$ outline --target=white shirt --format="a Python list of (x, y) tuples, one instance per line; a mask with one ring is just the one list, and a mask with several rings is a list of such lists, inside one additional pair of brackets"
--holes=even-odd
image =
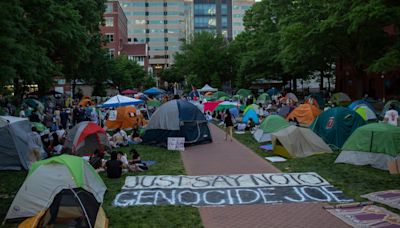
[(390, 124), (396, 126), (398, 126), (398, 121), (399, 115), (397, 111), (395, 110), (389, 110), (385, 113), (385, 117), (383, 118), (387, 119), (389, 125)]

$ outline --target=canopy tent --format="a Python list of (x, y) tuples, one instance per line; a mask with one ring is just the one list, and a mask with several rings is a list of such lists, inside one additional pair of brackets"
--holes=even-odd
[(239, 89), (236, 93), (236, 95), (239, 95), (243, 97), (249, 97), (247, 96), (251, 95), (251, 91), (247, 89)]
[(378, 117), (377, 117), (375, 113), (370, 107), (365, 104), (358, 104), (354, 110), (356, 112), (366, 121), (370, 121), (377, 120)]
[(325, 106), (325, 101), (321, 95), (317, 93), (314, 93), (310, 94), (310, 95), (306, 97), (305, 102), (305, 103), (312, 104), (316, 106), (321, 109), (323, 109)]
[(234, 107), (238, 108), (240, 105), (236, 102), (224, 101), (220, 103), (216, 106), (215, 111), (217, 111), (227, 109), (234, 108)]
[(273, 87), (269, 89), (268, 88), (267, 92), (269, 95), (271, 97), (275, 95), (276, 95), (280, 94), (279, 90), (277, 88)]
[(69, 130), (64, 144), (64, 149), (65, 153), (72, 154), (80, 156), (93, 154), (97, 148), (101, 153), (106, 151), (111, 150), (107, 136), (105, 130), (98, 125), (92, 122), (84, 121), (79, 123)]
[(79, 106), (85, 107), (87, 106), (91, 106), (95, 105), (95, 102), (93, 101), (89, 98), (85, 98), (83, 99), (79, 102)]
[(351, 103), (351, 99), (347, 94), (342, 92), (338, 92), (338, 93), (333, 94), (330, 100), (332, 103), (338, 106), (346, 106), (350, 104)]
[(371, 166), (379, 169), (388, 170), (387, 162), (395, 158), (400, 156), (400, 128), (386, 123), (373, 123), (357, 128), (347, 140), (342, 147), (342, 151), (336, 159), (335, 163), (346, 163), (356, 165), (371, 165)]
[(256, 141), (260, 143), (264, 142), (271, 141), (271, 133), (277, 132), (282, 129), (290, 126), (288, 122), (282, 117), (278, 115), (270, 115), (263, 120), (258, 129), (254, 132), (253, 136)]
[(271, 103), (271, 97), (267, 94), (269, 93), (263, 93), (257, 98), (256, 103), (257, 104), (264, 104)]
[(203, 88), (197, 90), (197, 91), (202, 92), (215, 92), (219, 90), (217, 89), (212, 87), (207, 84), (206, 85), (202, 87)]
[(104, 108), (112, 108), (131, 105), (136, 105), (144, 103), (144, 101), (142, 100), (137, 99), (125, 96), (120, 95), (116, 95), (107, 100), (102, 106)]
[(146, 121), (141, 113), (133, 106), (126, 106), (122, 107), (119, 107), (116, 109), (117, 115), (115, 120), (112, 120), (108, 119), (105, 124), (107, 128), (108, 129), (113, 130), (118, 128), (126, 130), (130, 130), (136, 126), (142, 126), (146, 124)]
[[(37, 216), (41, 213), (43, 215), (46, 213), (47, 209), (52, 207), (53, 203), (57, 203), (59, 194), (65, 190), (72, 190), (79, 191), (79, 189), (83, 190), (92, 196), (95, 200), (95, 205), (91, 202), (83, 201), (81, 205), (83, 211), (86, 208), (96, 206), (97, 210), (92, 211), (94, 214), (89, 213), (90, 211), (86, 211), (85, 215), (95, 219), (87, 221), (94, 225), (96, 222), (96, 216), (103, 200), (106, 189), (105, 185), (100, 177), (90, 164), (79, 157), (67, 155), (61, 155), (37, 162), (33, 164), (26, 179), (16, 195), (9, 209), (5, 219), (23, 218)], [(57, 207), (59, 211), (51, 216), (60, 217), (60, 213), (72, 215), (73, 214), (82, 214), (77, 212), (71, 207), (61, 208)], [(73, 199), (78, 196), (73, 197), (69, 197), (71, 205)], [(29, 225), (28, 220), (21, 225)]]
[(394, 106), (395, 110), (397, 110), (399, 114), (400, 112), (400, 101), (395, 100), (391, 100), (389, 101), (385, 104), (383, 109), (381, 113), (381, 117), (384, 117), (386, 113), (390, 108), (392, 106)]
[(313, 123), (310, 127), (313, 131), (317, 134), (328, 144), (334, 145), (339, 148), (341, 148), (343, 144), (347, 139), (357, 128), (366, 124), (366, 122), (355, 112), (347, 108), (341, 107), (334, 107), (336, 108), (331, 108), (321, 113)]
[(316, 154), (326, 153), (330, 153), (333, 151), (331, 149), (321, 138), (308, 128), (304, 128), (295, 126), (290, 126), (271, 134), (272, 138), (273, 151), (277, 154), (287, 158), (307, 157)]
[[(45, 155), (45, 151), (41, 145), (37, 145), (32, 136), (31, 125), (28, 119), (10, 116), (0, 116), (0, 137), (1, 141), (0, 146), (0, 170), (19, 170), (22, 168), (28, 170), (31, 164)], [(34, 151), (39, 152), (35, 157)]]
[(208, 143), (212, 141), (211, 135), (204, 114), (194, 105), (188, 101), (180, 100), (172, 100), (160, 106), (152, 116), (146, 128), (143, 138), (143, 143), (150, 144), (155, 144), (163, 146), (167, 146), (168, 137), (185, 137), (185, 145), (190, 145), (204, 143)]
[(128, 89), (125, 90), (120, 93), (126, 95), (124, 94), (128, 95), (135, 94), (139, 91), (136, 90)]
[(315, 119), (320, 113), (321, 111), (316, 107), (310, 104), (301, 104), (290, 113), (286, 118), (288, 120), (292, 119), (293, 120), (296, 118), (299, 123), (306, 126), (310, 126)]
[(151, 88), (144, 91), (143, 92), (144, 94), (151, 95), (157, 95), (165, 93), (165, 91), (161, 89), (154, 87)]
[(204, 104), (204, 112), (211, 111), (209, 112), (213, 112), (218, 105), (219, 104), (224, 101), (211, 101), (209, 102), (202, 103)]

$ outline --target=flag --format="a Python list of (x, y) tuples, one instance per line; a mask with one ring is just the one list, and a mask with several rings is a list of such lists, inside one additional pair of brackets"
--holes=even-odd
[(197, 95), (198, 93), (195, 86), (191, 85), (192, 86), (193, 96), (193, 100), (196, 101), (198, 100), (198, 96)]

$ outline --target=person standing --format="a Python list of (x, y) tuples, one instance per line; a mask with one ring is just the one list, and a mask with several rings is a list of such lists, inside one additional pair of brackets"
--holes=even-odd
[(225, 136), (225, 142), (228, 138), (228, 134), (230, 135), (230, 139), (232, 142), (233, 138), (232, 133), (233, 126), (233, 123), (232, 116), (229, 110), (230, 109), (226, 109), (224, 120), (225, 126), (226, 127), (225, 132), (226, 133)]
[(385, 114), (384, 119), (385, 122), (394, 126), (399, 126), (399, 116), (398, 112), (393, 104), (392, 104), (389, 109)]

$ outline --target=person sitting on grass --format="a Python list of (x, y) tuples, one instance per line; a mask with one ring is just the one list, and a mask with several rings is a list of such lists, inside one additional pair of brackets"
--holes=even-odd
[(141, 161), (141, 159), (140, 155), (136, 149), (132, 149), (130, 152), (132, 153), (132, 159), (133, 160), (129, 161), (129, 170), (132, 171), (143, 171), (148, 170), (148, 168), (146, 164)]
[(121, 128), (117, 128), (115, 133), (112, 138), (113, 138), (113, 140), (117, 146), (127, 146), (128, 144), (128, 139), (127, 135), (125, 131), (120, 129)]
[(130, 136), (128, 140), (129, 142), (129, 144), (138, 144), (142, 142), (142, 138), (141, 140), (140, 135), (138, 127), (134, 127), (136, 128), (133, 128), (132, 134)]
[(252, 118), (249, 118), (248, 122), (247, 122), (245, 130), (247, 130), (252, 131), (255, 126), (255, 123)]
[(117, 159), (117, 152), (113, 151), (111, 154), (111, 160), (108, 160), (105, 165), (105, 168), (107, 172), (107, 177), (110, 178), (114, 179), (116, 178), (120, 178), (122, 173), (122, 167), (123, 165), (121, 161)]
[(93, 154), (89, 159), (89, 164), (97, 171), (101, 171), (103, 167), (103, 161), (104, 153), (99, 153), (101, 152), (97, 149), (96, 149)]
[(127, 168), (128, 168), (129, 163), (127, 158), (125, 154), (123, 152), (119, 151), (117, 153), (117, 159), (121, 161), (124, 169)]

